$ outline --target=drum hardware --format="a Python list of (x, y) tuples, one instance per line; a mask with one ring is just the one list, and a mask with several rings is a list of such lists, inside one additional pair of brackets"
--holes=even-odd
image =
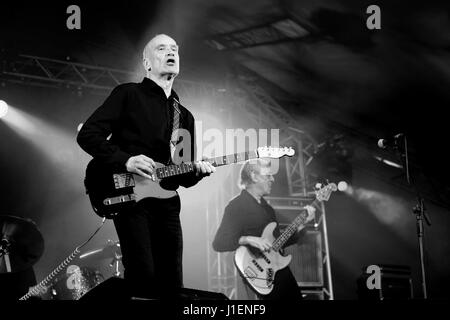
[(106, 245), (102, 247), (95, 249), (85, 253), (80, 256), (80, 260), (85, 259), (89, 259), (100, 260), (112, 258), (112, 259), (109, 265), (111, 267), (114, 269), (113, 274), (114, 277), (120, 277), (121, 274), (119, 269), (121, 260), (122, 260), (122, 255), (119, 241), (108, 240)]
[(96, 249), (87, 252), (81, 255), (80, 254), (80, 259), (88, 259), (86, 258), (92, 259), (90, 258), (97, 260), (105, 259), (114, 258), (116, 253), (121, 254), (121, 251), (119, 241), (116, 241), (108, 240), (106, 245)]
[(113, 276), (116, 277), (120, 277), (121, 274), (119, 269), (119, 265), (121, 261), (122, 257), (121, 253), (115, 252), (115, 256), (109, 265), (109, 266), (114, 268), (114, 271)]
[(0, 241), (0, 258), (3, 257), (4, 257), (6, 272), (10, 273), (11, 271), (11, 266), (9, 256), (9, 250), (11, 243), (5, 238)]
[(39, 260), (43, 253), (44, 249), (44, 241), (42, 236), (35, 223), (31, 220), (9, 215), (0, 215), (0, 273), (11, 273), (23, 271), (31, 267)]
[(96, 269), (85, 267), (81, 267), (77, 265), (69, 265), (66, 270), (65, 274), (61, 275), (55, 279), (50, 287), (50, 299), (55, 300), (79, 300), (82, 296), (102, 282), (104, 279), (103, 275)]
[(70, 264), (72, 260), (81, 253), (80, 249), (84, 246), (95, 236), (105, 223), (106, 219), (105, 217), (102, 222), (88, 239), (83, 243), (75, 248), (73, 252), (61, 263), (49, 274), (40, 282), (36, 285), (29, 288), (28, 293), (21, 297), (19, 300), (27, 300), (35, 296), (41, 296), (47, 292), (49, 287), (54, 281), (56, 276)]

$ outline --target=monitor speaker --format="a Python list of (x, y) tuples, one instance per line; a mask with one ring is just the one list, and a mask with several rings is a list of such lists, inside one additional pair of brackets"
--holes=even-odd
[[(323, 266), (322, 236), (321, 231), (314, 228), (314, 222), (312, 221), (305, 225), (304, 236), (295, 244), (290, 246), (285, 249), (285, 254), (292, 254), (292, 261), (289, 266), (300, 287), (322, 287), (324, 283)], [(316, 197), (307, 196), (305, 197), (265, 197), (269, 203), (276, 211), (276, 215), (281, 231), (291, 223), (298, 215), (303, 207), (311, 203)]]
[(300, 287), (322, 287), (324, 283), (323, 275), (322, 250), (322, 241), (321, 232), (317, 230), (306, 230), (303, 237), (300, 238), (296, 244), (290, 246), (285, 249), (285, 254), (292, 254), (292, 260), (289, 266)]
[(358, 299), (363, 300), (409, 300), (414, 298), (411, 274), (411, 270), (409, 266), (389, 265), (378, 265), (381, 271), (380, 288), (368, 289), (367, 282), (369, 275), (365, 273), (367, 266), (363, 267), (363, 273), (357, 280), (357, 289)]

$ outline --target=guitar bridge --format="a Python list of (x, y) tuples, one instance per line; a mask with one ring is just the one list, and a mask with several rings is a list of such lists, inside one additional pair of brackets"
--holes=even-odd
[(119, 189), (129, 187), (134, 187), (135, 185), (133, 174), (129, 173), (123, 173), (119, 174), (113, 174), (113, 177), (115, 189)]
[(250, 279), (252, 280), (257, 278), (257, 274), (249, 267), (247, 267), (244, 271), (245, 277)]
[(269, 268), (267, 271), (267, 280), (266, 278), (267, 286), (269, 287), (271, 286), (274, 280), (274, 273), (272, 268)]
[(134, 194), (127, 194), (129, 195), (125, 195), (114, 197), (104, 199), (103, 204), (106, 206), (122, 203), (133, 201), (137, 200), (136, 199), (136, 195)]

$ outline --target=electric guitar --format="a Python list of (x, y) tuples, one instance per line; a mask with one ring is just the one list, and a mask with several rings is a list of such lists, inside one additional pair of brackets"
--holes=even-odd
[[(195, 170), (194, 162), (188, 162), (175, 165), (170, 165), (166, 166), (160, 163), (155, 162), (156, 168), (153, 172), (152, 179), (148, 179), (136, 174), (128, 172), (114, 172), (109, 168), (105, 166), (94, 158), (88, 164), (84, 181), (87, 193), (95, 213), (101, 217), (112, 218), (122, 210), (131, 206), (141, 199), (148, 197), (163, 199), (171, 198), (177, 194), (175, 190), (168, 190), (163, 188), (160, 183), (163, 179), (192, 172)], [(215, 167), (241, 162), (251, 159), (262, 158), (271, 158), (276, 159), (285, 156), (292, 156), (296, 153), (291, 147), (260, 147), (253, 151), (238, 153), (226, 156), (218, 157), (207, 160)]]
[[(276, 272), (288, 266), (292, 258), (292, 255), (284, 256), (279, 253), (288, 239), (296, 232), (299, 227), (304, 225), (308, 216), (305, 208), (284, 231), (276, 240), (272, 234), (277, 224), (276, 222), (269, 223), (264, 229), (261, 237), (268, 240), (273, 244), (269, 252), (263, 252), (251, 246), (240, 246), (236, 251), (234, 257), (235, 264), (241, 275), (250, 286), (258, 293), (262, 295), (268, 295), (273, 289), (275, 276)], [(313, 206), (320, 201), (328, 201), (332, 192), (337, 190), (336, 184), (331, 183), (315, 192), (317, 197), (311, 205)]]

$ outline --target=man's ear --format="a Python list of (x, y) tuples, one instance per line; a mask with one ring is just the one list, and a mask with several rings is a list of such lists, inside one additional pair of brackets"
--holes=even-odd
[(143, 65), (146, 71), (150, 71), (151, 69), (151, 65), (148, 59), (144, 58), (143, 61)]
[(250, 174), (251, 179), (253, 183), (256, 183), (257, 182), (256, 175), (254, 171), (251, 171)]

